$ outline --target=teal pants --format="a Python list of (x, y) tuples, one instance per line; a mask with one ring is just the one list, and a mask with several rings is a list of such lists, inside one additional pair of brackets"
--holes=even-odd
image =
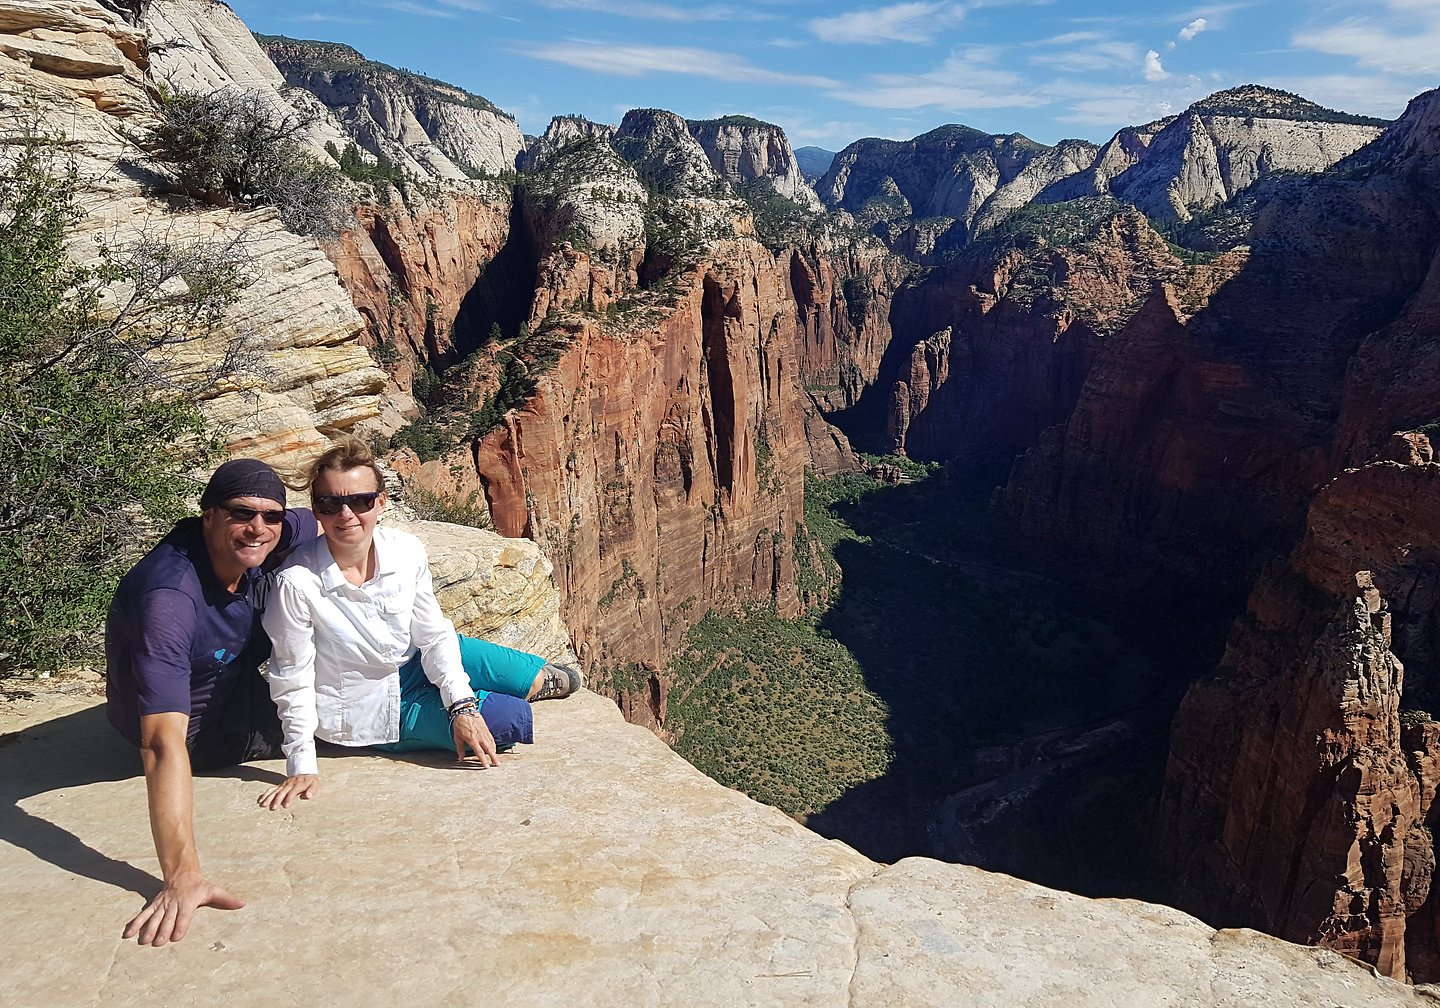
[[(480, 712), (500, 749), (534, 740), (531, 710), (526, 698), (537, 674), (546, 662), (544, 658), (489, 642), (458, 635), (463, 666), (480, 707)], [(401, 683), (401, 734), (398, 742), (371, 747), (382, 751), (403, 752), (432, 749), (454, 750), (454, 743), (448, 715), (437, 687), (425, 677), (419, 652), (399, 668)]]

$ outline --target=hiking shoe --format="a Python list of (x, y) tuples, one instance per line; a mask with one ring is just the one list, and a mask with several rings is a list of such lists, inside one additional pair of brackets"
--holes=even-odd
[(530, 698), (530, 702), (568, 697), (581, 687), (582, 679), (580, 671), (572, 665), (549, 662), (543, 668), (544, 678), (540, 690)]

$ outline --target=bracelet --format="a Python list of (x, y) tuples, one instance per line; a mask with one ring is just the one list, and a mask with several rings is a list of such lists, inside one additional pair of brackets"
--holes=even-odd
[(452, 724), (458, 716), (479, 716), (478, 705), (474, 697), (467, 697), (455, 702), (447, 710), (448, 718)]

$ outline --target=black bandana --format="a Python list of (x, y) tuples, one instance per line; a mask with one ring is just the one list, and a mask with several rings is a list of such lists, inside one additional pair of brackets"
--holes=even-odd
[(222, 464), (211, 477), (201, 498), (200, 505), (202, 510), (217, 506), (237, 497), (258, 497), (276, 501), (283, 507), (286, 502), (286, 488), (271, 467), (262, 461), (254, 459), (235, 459)]

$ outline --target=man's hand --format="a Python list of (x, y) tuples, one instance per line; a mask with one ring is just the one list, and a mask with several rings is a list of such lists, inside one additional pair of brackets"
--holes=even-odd
[(259, 805), (273, 811), (279, 808), (288, 809), (295, 798), (310, 800), (318, 794), (319, 782), (318, 774), (299, 774), (288, 778), (281, 784), (273, 786), (261, 794), (257, 800)]
[(137, 936), (139, 945), (163, 946), (169, 942), (181, 940), (187, 932), (196, 909), (203, 906), (231, 910), (244, 908), (245, 902), (196, 874), (179, 876), (168, 880), (163, 890), (125, 927), (122, 938), (127, 939)]
[(462, 761), (466, 759), (465, 748), (470, 747), (482, 767), (498, 766), (497, 750), (493, 737), (481, 715), (462, 714), (453, 718), (452, 729), (458, 759)]

